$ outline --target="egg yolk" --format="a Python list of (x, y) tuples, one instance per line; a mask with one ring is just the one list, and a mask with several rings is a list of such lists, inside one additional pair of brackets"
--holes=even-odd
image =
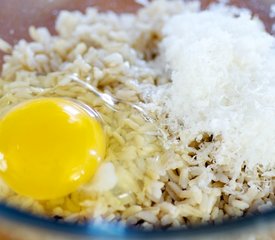
[(74, 191), (82, 184), (88, 181), (94, 174), (105, 153), (105, 139), (104, 132), (97, 116), (79, 104), (68, 99), (56, 98), (41, 98), (27, 101), (16, 106), (6, 113), (0, 121), (0, 175), (9, 186), (17, 193), (42, 200), (57, 198), (68, 194)]

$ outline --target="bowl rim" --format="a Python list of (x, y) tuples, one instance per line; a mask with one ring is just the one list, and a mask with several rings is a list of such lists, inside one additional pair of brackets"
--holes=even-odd
[(159, 239), (170, 237), (193, 237), (204, 236), (222, 233), (235, 232), (249, 228), (257, 229), (257, 227), (268, 226), (275, 222), (275, 209), (270, 209), (263, 213), (255, 213), (247, 216), (229, 220), (225, 220), (222, 222), (214, 224), (201, 224), (188, 227), (182, 227), (167, 229), (166, 230), (162, 229), (146, 230), (140, 228), (127, 226), (118, 222), (113, 222), (111, 223), (103, 221), (89, 221), (86, 223), (80, 224), (65, 222), (60, 222), (56, 220), (32, 214), (26, 211), (14, 208), (3, 203), (0, 203), (0, 221), (1, 219), (7, 220), (13, 223), (24, 225), (26, 227), (34, 228), (46, 231), (45, 230), (61, 234), (71, 234), (76, 236), (93, 237), (110, 237), (118, 239), (125, 237), (132, 238), (137, 237), (148, 238), (156, 237)]

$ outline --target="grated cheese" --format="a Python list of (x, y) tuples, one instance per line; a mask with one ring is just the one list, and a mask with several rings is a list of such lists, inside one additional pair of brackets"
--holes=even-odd
[(265, 31), (262, 23), (257, 19), (252, 17), (248, 12), (240, 13), (238, 17), (234, 16), (229, 12), (212, 9), (207, 11), (195, 13), (183, 13), (171, 18), (164, 26), (164, 38), (162, 45), (168, 69), (171, 73), (172, 84), (166, 91), (166, 106), (170, 114), (171, 124), (177, 119), (184, 120), (184, 126), (181, 130), (186, 145), (202, 133), (206, 132), (213, 135), (214, 139), (221, 135), (221, 144), (214, 154), (214, 158), (218, 164), (231, 166), (239, 169), (245, 163), (250, 170), (260, 163), (265, 169), (275, 167), (275, 43), (274, 38)]

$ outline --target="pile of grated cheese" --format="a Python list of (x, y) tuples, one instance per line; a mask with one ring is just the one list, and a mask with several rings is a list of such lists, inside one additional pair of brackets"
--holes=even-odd
[(166, 104), (172, 124), (177, 119), (183, 120), (184, 126), (180, 131), (182, 140), (186, 145), (206, 132), (221, 142), (213, 156), (218, 165), (228, 165), (239, 170), (244, 164), (251, 170), (260, 165), (265, 169), (271, 169), (275, 167), (275, 38), (266, 32), (262, 23), (257, 18), (253, 18), (246, 10), (238, 16), (229, 12), (212, 9), (207, 11), (194, 13), (183, 13), (172, 18), (165, 24), (163, 32), (164, 38), (161, 46), (164, 53), (164, 58), (171, 76), (172, 83), (166, 91)]

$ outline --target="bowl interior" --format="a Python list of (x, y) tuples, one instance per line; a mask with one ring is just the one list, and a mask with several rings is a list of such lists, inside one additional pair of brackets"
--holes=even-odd
[[(11, 44), (15, 44), (19, 39), (23, 38), (29, 40), (28, 31), (28, 26), (44, 26), (50, 29), (50, 31), (55, 35), (54, 22), (59, 11), (63, 9), (72, 10), (79, 10), (83, 12), (88, 6), (96, 6), (101, 11), (114, 11), (119, 13), (128, 12), (135, 12), (142, 6), (133, 0), (114, 0), (110, 1), (104, 0), (81, 0), (77, 1), (65, 0), (60, 0), (56, 1), (50, 0), (46, 1), (42, 0), (25, 0), (24, 3), (20, 0), (0, 0), (1, 7), (0, 10), (0, 22), (5, 23), (0, 26), (0, 37)], [(272, 32), (272, 24), (275, 23), (275, 18), (270, 17), (269, 13), (271, 4), (275, 4), (275, 0), (231, 0), (230, 4), (251, 9), (253, 13), (262, 19), (268, 32)], [(216, 0), (202, 0), (202, 8), (207, 8), (208, 5)], [(228, 227), (236, 227), (243, 222), (236, 222), (233, 224), (229, 224)], [(0, 52), (0, 71), (4, 54)], [(45, 219), (33, 218), (33, 221), (41, 221), (44, 223)], [(258, 218), (253, 219), (249, 218), (251, 223), (256, 222)], [(22, 217), (29, 217), (23, 214)], [(208, 230), (204, 226), (204, 231)], [(9, 209), (6, 212), (8, 216)], [(272, 216), (275, 216), (275, 211)], [(268, 215), (269, 220), (270, 215)], [(0, 237), (2, 239), (1, 234)]]

